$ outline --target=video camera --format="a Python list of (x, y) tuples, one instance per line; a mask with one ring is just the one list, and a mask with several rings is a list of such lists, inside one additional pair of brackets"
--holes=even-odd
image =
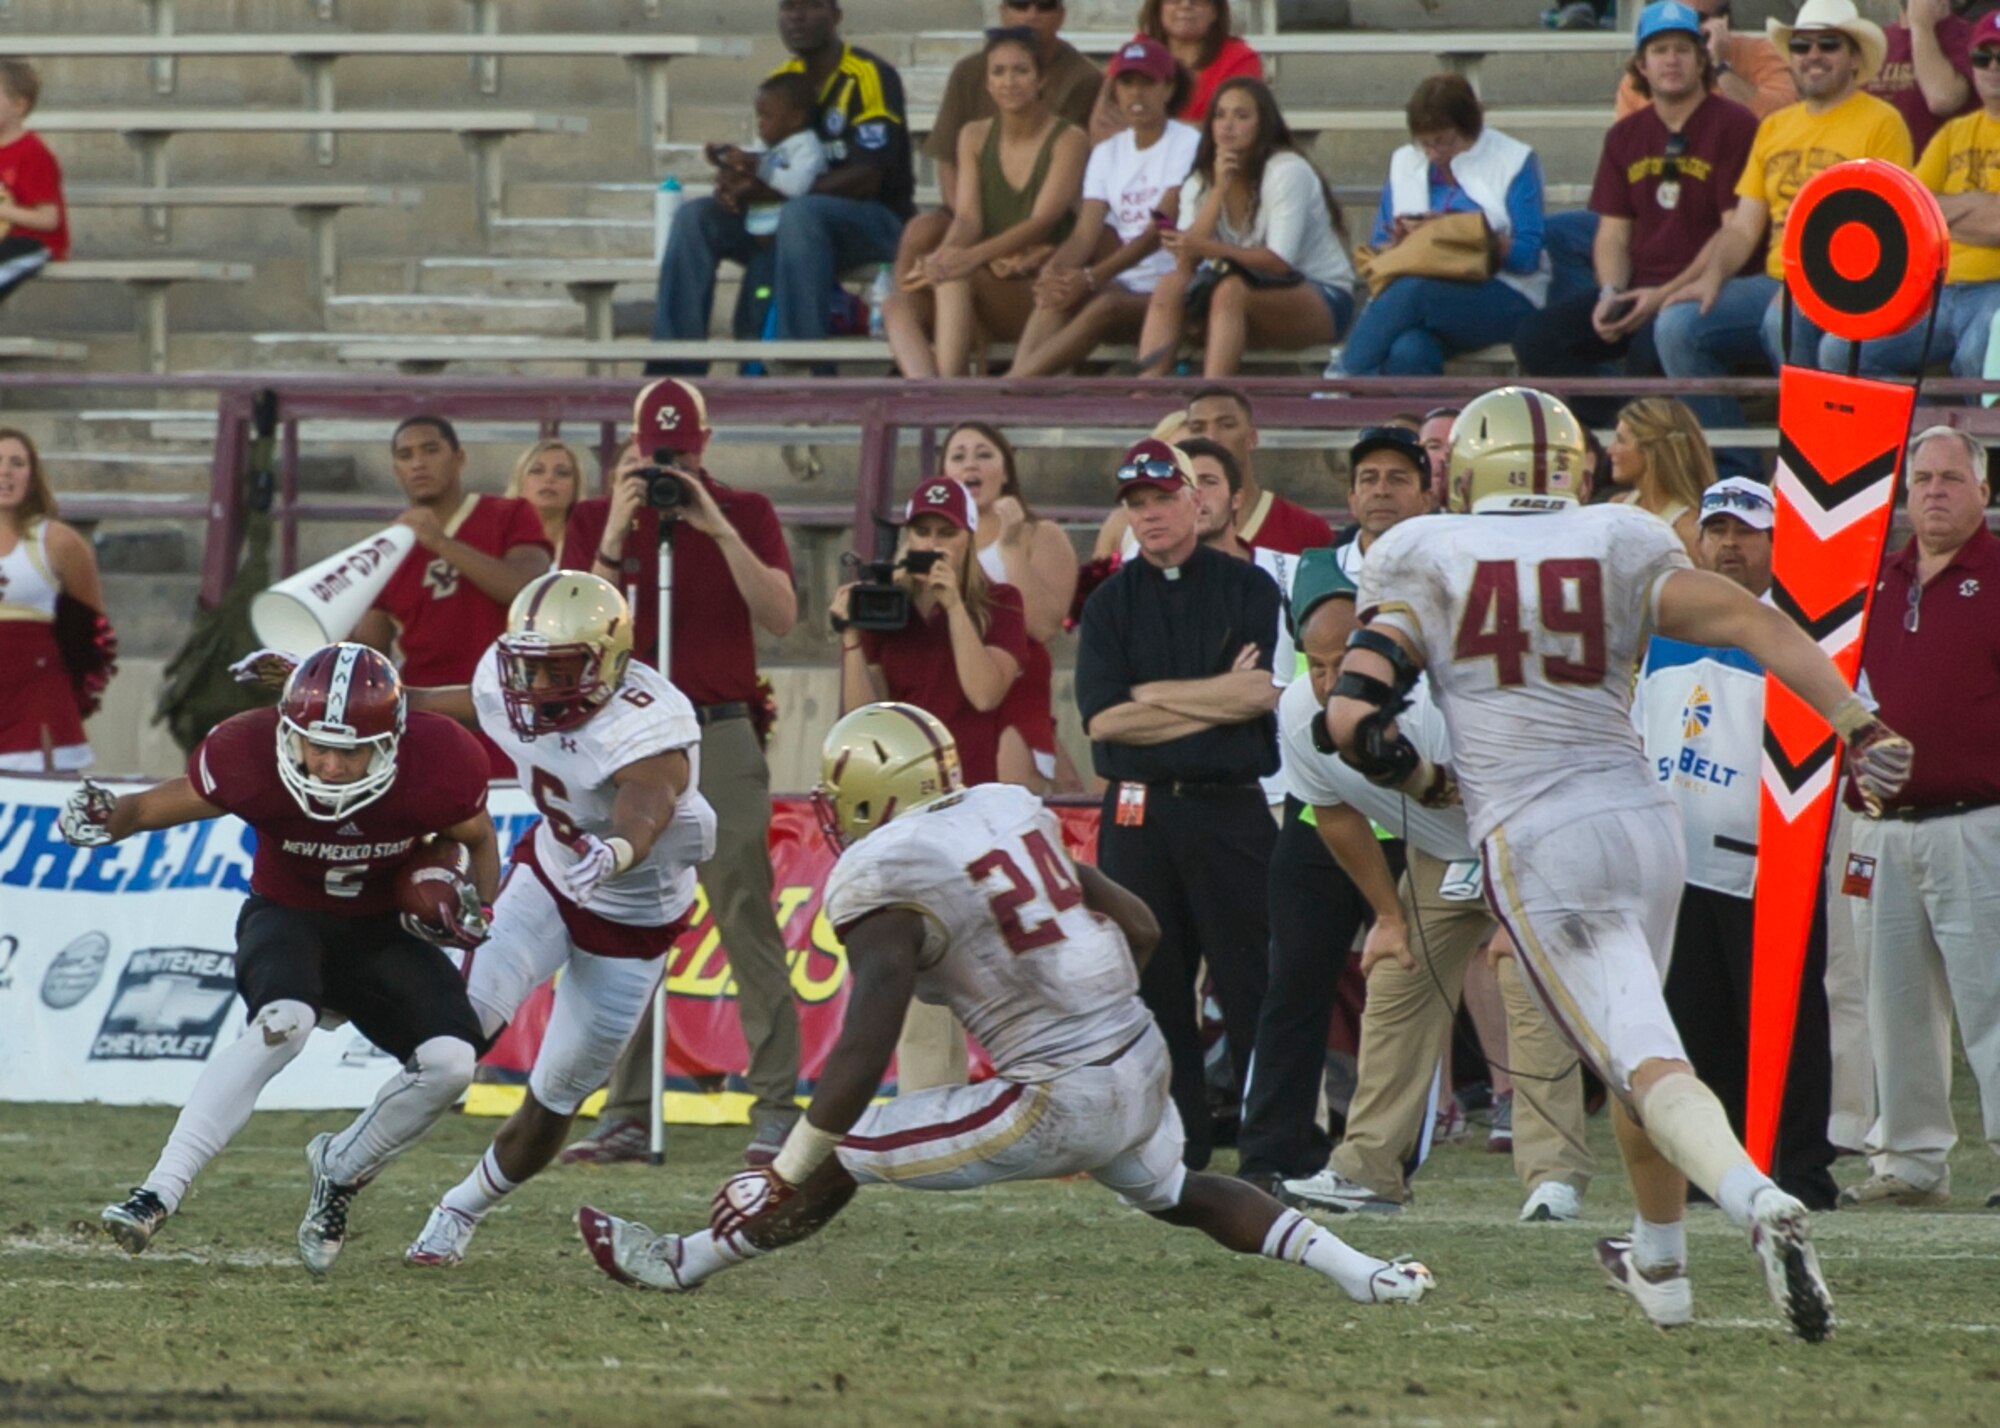
[(856, 581), (849, 593), (849, 615), (839, 627), (884, 632), (900, 631), (908, 622), (911, 610), (909, 590), (896, 578), (899, 570), (920, 577), (927, 576), (944, 554), (938, 551), (908, 551), (901, 561), (862, 562), (850, 555), (846, 558), (855, 574)]

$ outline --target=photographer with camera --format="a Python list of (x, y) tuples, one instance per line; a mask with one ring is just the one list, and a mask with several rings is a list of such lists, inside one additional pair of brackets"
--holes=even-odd
[[(774, 506), (761, 494), (733, 489), (708, 474), (701, 461), (711, 432), (701, 394), (689, 382), (669, 380), (654, 385), (641, 405), (651, 419), (629, 442), (614, 473), (611, 497), (578, 501), (566, 526), (560, 565), (602, 575), (624, 591), (634, 615), (634, 659), (655, 664), (659, 647), (657, 589), (663, 520), (672, 540), (671, 681), (693, 701), (702, 730), (700, 788), (717, 815), (716, 854), (698, 870), (734, 972), (742, 1029), (748, 1049), (753, 1131), (745, 1161), (768, 1163), (796, 1119), (799, 1034), (784, 944), (774, 918), (768, 842), (772, 803), (762, 738), (765, 722), (756, 661), (756, 629), (781, 637), (795, 625), (798, 609), (789, 552)], [(600, 1163), (646, 1159), (651, 1023), (641, 1027), (615, 1072), (593, 1136), (570, 1147), (563, 1160)]]
[(990, 581), (971, 549), (978, 518), (972, 493), (959, 481), (940, 477), (922, 483), (906, 505), (903, 533), (893, 561), (861, 566), (861, 579), (841, 585), (832, 599), (831, 614), (842, 639), (842, 709), (880, 700), (906, 701), (932, 713), (954, 733), (967, 785), (996, 781), (1002, 704), (1027, 661), (1027, 634), (1021, 594), (1012, 586)]

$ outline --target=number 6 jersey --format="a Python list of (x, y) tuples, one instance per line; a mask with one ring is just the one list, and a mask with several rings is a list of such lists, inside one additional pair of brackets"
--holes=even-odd
[[(714, 812), (699, 793), (699, 727), (692, 704), (665, 677), (646, 665), (630, 663), (616, 694), (585, 722), (573, 728), (527, 740), (513, 730), (502, 699), (496, 646), (481, 658), (470, 688), (482, 731), (516, 763), (521, 782), (544, 817), (533, 829), (532, 861), (549, 874), (579, 861), (570, 844), (585, 832), (604, 839), (614, 832), (610, 816), (618, 792), (612, 777), (628, 765), (666, 752), (685, 751), (691, 764), (688, 786), (678, 801), (673, 821), (663, 830), (646, 857), (621, 874), (599, 884), (582, 906), (606, 922), (635, 927), (661, 927), (678, 921), (694, 902), (698, 865), (714, 853)], [(615, 956), (616, 948), (591, 947)]]
[(1087, 908), (1056, 819), (1031, 792), (1009, 784), (983, 784), (900, 816), (845, 850), (827, 882), (823, 910), (841, 933), (872, 912), (900, 907), (920, 914), (926, 928), (915, 992), (921, 1001), (948, 1006), (988, 1052), (999, 1075), (1017, 1081), (1042, 1081), (1118, 1050), (1144, 1029), (1151, 1015), (1137, 997), (1137, 974), (1122, 931)]
[(1398, 628), (1417, 644), (1450, 734), (1454, 762), (1475, 843), (1540, 799), (1554, 798), (1568, 817), (1666, 803), (1669, 798), (1650, 775), (1629, 715), (1637, 667), (1653, 622), (1660, 583), (1672, 571), (1691, 566), (1674, 528), (1637, 507), (1613, 504), (1543, 513), (1426, 516), (1399, 523), (1372, 545), (1361, 574), (1358, 610), (1361, 620)]

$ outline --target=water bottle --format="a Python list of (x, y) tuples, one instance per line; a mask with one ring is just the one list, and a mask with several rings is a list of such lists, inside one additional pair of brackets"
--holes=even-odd
[(881, 264), (870, 288), (869, 305), (868, 334), (871, 339), (880, 340), (885, 336), (884, 317), (885, 304), (894, 289), (890, 265)]
[(654, 218), (654, 261), (656, 265), (663, 261), (671, 228), (683, 198), (682, 185), (678, 177), (670, 175), (659, 184), (655, 197)]

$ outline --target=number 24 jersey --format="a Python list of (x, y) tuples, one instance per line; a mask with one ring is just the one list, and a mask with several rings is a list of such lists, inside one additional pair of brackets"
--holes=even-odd
[(613, 833), (611, 815), (618, 791), (612, 779), (619, 770), (649, 757), (684, 750), (691, 766), (688, 786), (678, 801), (674, 817), (645, 858), (621, 874), (601, 882), (582, 906), (610, 922), (652, 928), (677, 921), (695, 900), (698, 865), (714, 854), (714, 812), (699, 793), (699, 728), (692, 705), (661, 673), (635, 662), (630, 664), (616, 694), (581, 726), (527, 740), (512, 730), (500, 690), (497, 645), (478, 662), (470, 689), (482, 730), (515, 761), (523, 785), (544, 817), (532, 830), (535, 861), (551, 874), (580, 860), (569, 844), (585, 832), (604, 839)]
[(984, 784), (902, 815), (847, 849), (827, 881), (825, 916), (841, 934), (872, 912), (900, 908), (920, 914), (926, 931), (915, 988), (918, 1000), (948, 1006), (991, 1056), (998, 1074), (1012, 1080), (1041, 1081), (1118, 1050), (1144, 1029), (1150, 1014), (1137, 996), (1137, 975), (1125, 938), (1116, 925), (1087, 909), (1057, 821), (1036, 796), (1016, 785)]
[(1649, 772), (1629, 715), (1635, 673), (1656, 614), (1659, 589), (1668, 573), (1691, 567), (1680, 538), (1668, 524), (1634, 506), (1604, 505), (1548, 513), (1426, 516), (1395, 525), (1371, 547), (1362, 571), (1358, 608), (1362, 620), (1395, 626), (1416, 641), (1449, 730), (1454, 763), (1476, 843), (1541, 800), (1554, 799), (1566, 818), (1661, 803), (1667, 798)]

